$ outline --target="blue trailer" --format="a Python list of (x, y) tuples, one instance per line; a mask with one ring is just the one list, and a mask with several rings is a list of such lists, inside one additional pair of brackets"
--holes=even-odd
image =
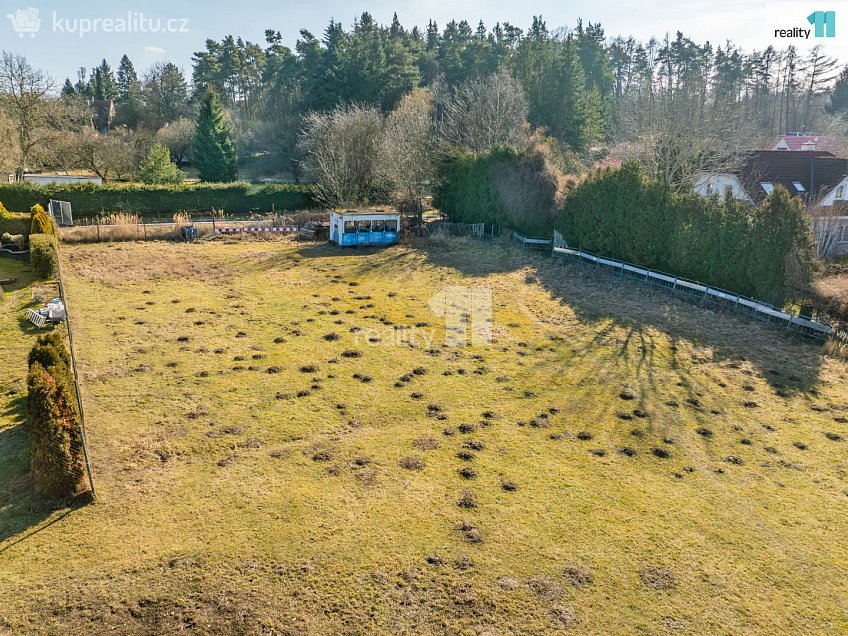
[(330, 219), (330, 241), (342, 247), (357, 246), (391, 245), (399, 242), (401, 218), (399, 213), (379, 211), (332, 211)]

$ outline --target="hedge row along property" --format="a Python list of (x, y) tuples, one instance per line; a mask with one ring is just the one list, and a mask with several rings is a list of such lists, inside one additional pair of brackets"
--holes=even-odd
[(694, 194), (678, 195), (659, 182), (649, 180), (637, 164), (626, 164), (621, 169), (599, 171), (563, 195), (556, 172), (538, 150), (520, 152), (503, 148), (485, 153), (455, 153), (442, 159), (434, 192), (434, 204), (454, 222), (498, 224), (531, 236), (550, 237), (554, 229), (559, 230), (571, 246), (699, 281), (778, 304), (809, 287), (813, 246), (808, 217), (801, 202), (791, 198), (784, 188), (778, 188), (757, 207), (732, 199), (704, 198)]
[(242, 182), (221, 184), (159, 185), (117, 184), (98, 186), (93, 184), (41, 185), (22, 183), (0, 185), (0, 200), (10, 210), (26, 210), (37, 204), (46, 207), (50, 199), (71, 201), (75, 218), (90, 217), (103, 213), (126, 212), (148, 217), (155, 216), (168, 216), (176, 212), (201, 213), (216, 209), (231, 213), (267, 212), (274, 208), (278, 210), (290, 210), (307, 209), (314, 206), (311, 186), (294, 184), (271, 184), (258, 186)]
[(29, 356), (29, 370), (27, 380), (28, 433), (30, 442), (30, 462), (38, 490), (48, 497), (59, 498), (73, 496), (86, 490), (85, 464), (80, 416), (74, 393), (69, 353), (59, 332), (52, 332), (39, 338)]

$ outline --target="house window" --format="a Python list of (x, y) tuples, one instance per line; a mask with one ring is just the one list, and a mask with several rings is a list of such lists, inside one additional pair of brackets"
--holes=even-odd
[(840, 243), (848, 243), (848, 223), (847, 225), (843, 225), (841, 229), (841, 234)]
[(769, 182), (761, 182), (760, 184), (766, 194), (771, 194), (774, 188), (773, 183)]
[(725, 197), (732, 197), (733, 195), (733, 186), (731, 185), (725, 185), (724, 188), (724, 193)]
[(840, 200), (844, 199), (844, 192), (845, 188), (842, 184), (836, 188), (835, 195), (835, 199)]
[(706, 183), (706, 195), (708, 196), (712, 195), (713, 191), (713, 185), (712, 183), (709, 179)]
[(793, 185), (797, 192), (801, 193), (805, 192), (805, 189), (802, 183), (798, 181), (793, 181)]

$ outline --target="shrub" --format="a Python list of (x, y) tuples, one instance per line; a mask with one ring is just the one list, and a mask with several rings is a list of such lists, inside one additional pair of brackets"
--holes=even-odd
[(29, 214), (15, 213), (8, 212), (6, 216), (0, 216), (0, 234), (9, 234), (13, 236), (18, 235), (28, 235), (30, 232), (31, 222), (31, 218)]
[(28, 367), (31, 368), (36, 362), (46, 369), (58, 365), (62, 365), (70, 369), (71, 363), (70, 353), (65, 345), (64, 339), (58, 331), (53, 331), (38, 338), (29, 355), (28, 360)]
[(735, 199), (704, 198), (694, 194), (675, 195), (663, 184), (647, 179), (639, 165), (627, 164), (620, 169), (599, 171), (570, 191), (556, 225), (570, 245), (611, 257), (664, 271), (777, 304), (808, 286), (812, 260), (812, 242), (803, 204), (780, 186), (756, 208)]
[[(44, 341), (40, 339), (36, 346), (40, 353), (33, 354), (27, 380), (28, 393), (27, 400), (31, 468), (35, 476), (38, 490), (49, 497), (57, 498), (75, 495), (84, 489), (85, 466), (79, 410), (74, 395), (71, 371), (66, 361), (67, 353), (61, 340), (49, 339)], [(54, 364), (44, 367), (39, 359), (53, 360)], [(58, 346), (65, 352), (60, 353)]]
[(75, 218), (92, 217), (101, 213), (127, 212), (145, 216), (169, 217), (176, 212), (207, 213), (214, 208), (230, 213), (268, 212), (274, 207), (278, 210), (297, 210), (315, 207), (310, 185), (284, 184), (252, 185), (244, 182), (221, 184), (212, 183), (169, 185), (110, 184), (102, 186), (91, 184), (39, 185), (27, 183), (0, 184), (0, 199), (13, 209), (27, 209), (35, 203), (46, 205), (50, 199), (70, 201)]
[(162, 185), (167, 184), (181, 184), (187, 175), (182, 171), (171, 161), (170, 151), (165, 145), (155, 144), (141, 162), (136, 172), (136, 176), (142, 183)]
[(0, 202), (0, 219), (6, 219), (11, 218), (11, 214), (9, 212), (4, 206), (2, 202)]
[(25, 242), (23, 234), (11, 234), (5, 231), (0, 237), (0, 244), (12, 245), (19, 250), (23, 249)]
[(30, 234), (55, 234), (55, 230), (53, 222), (44, 209), (40, 204), (35, 204), (31, 209), (31, 221)]
[(542, 146), (535, 146), (520, 153), (507, 147), (480, 154), (458, 151), (445, 155), (438, 163), (433, 203), (453, 222), (499, 224), (529, 235), (550, 235), (558, 209), (558, 196), (559, 176), (548, 160)]
[(58, 265), (58, 257), (55, 242), (55, 237), (48, 234), (32, 234), (30, 237), (30, 263), (32, 268), (38, 277), (45, 280), (53, 277), (57, 271)]

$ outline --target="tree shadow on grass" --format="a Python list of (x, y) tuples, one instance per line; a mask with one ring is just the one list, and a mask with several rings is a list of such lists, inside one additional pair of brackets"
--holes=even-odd
[(6, 550), (59, 520), (88, 501), (87, 497), (81, 496), (69, 502), (52, 500), (43, 497), (36, 491), (34, 477), (29, 468), (29, 447), (25, 422), (26, 396), (19, 396), (8, 403), (1, 414), (14, 423), (0, 430), (0, 556)]
[(417, 246), (431, 265), (455, 269), (468, 276), (484, 276), (491, 273), (526, 270), (532, 274), (532, 281), (516, 280), (516, 286), (537, 282), (564, 308), (568, 307), (581, 323), (597, 329), (596, 344), (610, 337), (610, 329), (617, 328), (627, 333), (619, 355), (630, 355), (629, 340), (635, 338), (645, 346), (646, 329), (652, 329), (664, 333), (671, 342), (672, 364), (676, 365), (676, 343), (688, 342), (697, 347), (712, 350), (712, 363), (725, 363), (732, 366), (750, 363), (771, 387), (787, 394), (814, 392), (820, 381), (822, 358), (820, 343), (790, 334), (783, 330), (737, 314), (699, 305), (643, 283), (579, 264), (566, 262), (552, 257), (549, 252), (522, 250), (498, 240), (487, 245), (480, 243), (465, 250), (445, 250), (438, 244), (421, 243)]

